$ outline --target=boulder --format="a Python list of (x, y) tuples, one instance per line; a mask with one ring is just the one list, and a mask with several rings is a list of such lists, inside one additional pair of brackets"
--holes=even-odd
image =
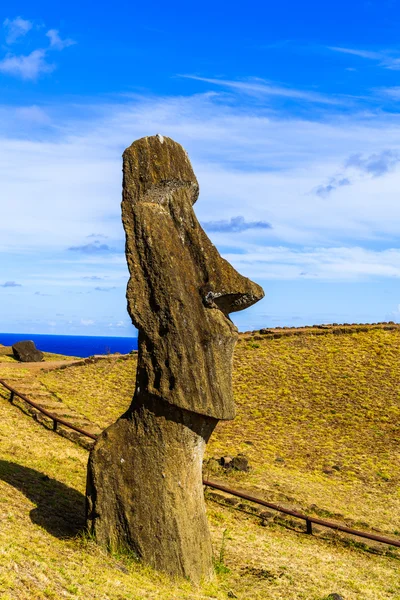
[(126, 236), (126, 255), (130, 276), (127, 291), (128, 311), (139, 332), (136, 383), (131, 406), (119, 419), (99, 436), (90, 453), (87, 482), (87, 521), (89, 530), (103, 547), (116, 549), (129, 548), (139, 559), (157, 569), (198, 582), (212, 578), (213, 572), (211, 540), (207, 524), (202, 481), (202, 464), (205, 446), (219, 419), (233, 419), (235, 412), (231, 383), (234, 346), (238, 336), (237, 329), (228, 316), (232, 312), (245, 309), (264, 297), (262, 288), (237, 272), (218, 252), (197, 221), (193, 208), (199, 193), (198, 183), (185, 150), (170, 138), (158, 135), (137, 140), (124, 152), (122, 218)]
[(33, 341), (27, 340), (18, 342), (12, 346), (12, 350), (15, 358), (21, 362), (40, 362), (44, 359), (44, 355), (41, 351), (37, 349)]
[(238, 454), (236, 457), (224, 456), (219, 459), (219, 463), (223, 468), (228, 469), (232, 469), (246, 472), (250, 470), (248, 459), (242, 454)]

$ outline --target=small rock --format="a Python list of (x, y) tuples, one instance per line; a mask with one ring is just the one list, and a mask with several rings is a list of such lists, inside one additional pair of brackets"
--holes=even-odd
[(223, 498), (220, 494), (213, 492), (208, 491), (207, 495), (207, 499), (208, 498), (217, 502), (221, 502), (222, 497)]
[(33, 341), (27, 340), (18, 342), (12, 346), (14, 356), (18, 361), (23, 362), (41, 362), (44, 357), (43, 353), (37, 349)]
[(278, 456), (275, 459), (275, 463), (285, 463), (285, 461), (282, 457)]
[(333, 593), (328, 595), (326, 600), (344, 600), (342, 596), (336, 593)]
[(275, 515), (273, 512), (269, 511), (261, 511), (259, 514), (260, 517), (265, 520), (271, 519), (275, 517)]
[(316, 526), (313, 522), (312, 529), (313, 535), (315, 535), (320, 534), (324, 532), (324, 529), (318, 526)]
[(229, 468), (233, 465), (231, 465), (233, 458), (229, 456), (223, 456), (225, 457), (221, 457), (219, 462), (221, 466), (222, 466), (225, 468)]
[(230, 506), (235, 506), (240, 503), (239, 498), (235, 497), (226, 497), (225, 500), (225, 504), (232, 505)]
[(341, 466), (336, 464), (337, 465), (333, 465), (332, 468), (332, 469), (336, 471), (340, 471), (341, 470)]
[(248, 459), (242, 454), (237, 455), (239, 456), (234, 457), (231, 463), (231, 467), (236, 470), (244, 472), (248, 472), (250, 469), (248, 462)]

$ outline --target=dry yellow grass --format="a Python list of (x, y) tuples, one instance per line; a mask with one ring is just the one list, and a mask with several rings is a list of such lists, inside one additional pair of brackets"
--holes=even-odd
[[(227, 598), (230, 590), (240, 599), (324, 600), (331, 591), (341, 594), (346, 600), (400, 598), (397, 552), (377, 556), (355, 543), (324, 531), (313, 537), (285, 528), (275, 523), (261, 528), (259, 519), (208, 501), (208, 509), (216, 558), (220, 554), (223, 532), (227, 529), (225, 555), (216, 582), (195, 590), (186, 582), (173, 582), (122, 557), (111, 557), (101, 552), (91, 541), (73, 537), (81, 518), (87, 456), (85, 451), (41, 428), (22, 413), (0, 400), (1, 433), (0, 438), (0, 513), (0, 598), (153, 598), (168, 599)], [(400, 331), (373, 330), (341, 336), (331, 334), (292, 336), (275, 339), (242, 339), (235, 352), (234, 389), (239, 414), (234, 422), (220, 423), (208, 447), (208, 457), (245, 452), (253, 467), (251, 473), (225, 473), (214, 463), (205, 469), (232, 486), (255, 490), (260, 496), (360, 527), (360, 522), (390, 534), (400, 531), (398, 438), (400, 355)], [(134, 387), (136, 356), (125, 361), (112, 356), (108, 361), (39, 374), (40, 380), (66, 403), (103, 427), (111, 423), (128, 407)], [(18, 479), (27, 480), (33, 492), (24, 489)], [(65, 534), (62, 540), (53, 529), (59, 527)], [(40, 479), (44, 473), (51, 481)]]
[[(400, 451), (398, 442), (400, 430), (400, 330), (371, 329), (365, 332), (340, 335), (315, 335), (287, 336), (277, 339), (241, 339), (235, 350), (233, 383), (238, 415), (234, 421), (219, 424), (208, 446), (207, 457), (244, 453), (253, 467), (251, 475), (216, 473), (221, 477), (255, 489), (261, 494), (308, 509), (313, 505), (328, 516), (338, 514), (354, 524), (365, 523), (388, 533), (400, 532)], [(106, 427), (128, 408), (134, 387), (136, 356), (126, 361), (113, 357), (107, 362), (40, 374), (41, 381), (68, 404), (102, 427)]]
[(4, 600), (34, 600), (67, 598), (113, 600), (141, 599), (178, 600), (223, 599), (234, 597), (244, 600), (322, 600), (331, 592), (341, 593), (346, 600), (383, 600), (400, 598), (398, 572), (399, 560), (388, 556), (372, 555), (325, 533), (323, 540), (274, 525), (262, 528), (258, 519), (220, 506), (211, 500), (207, 504), (215, 555), (219, 559), (222, 539), (225, 530), (225, 548), (220, 573), (212, 583), (194, 589), (187, 581), (170, 579), (136, 563), (126, 556), (111, 556), (103, 552), (90, 540), (79, 534), (83, 519), (84, 495), (87, 455), (86, 451), (42, 427), (0, 397), (0, 419), (2, 424), (0, 440), (0, 597)]

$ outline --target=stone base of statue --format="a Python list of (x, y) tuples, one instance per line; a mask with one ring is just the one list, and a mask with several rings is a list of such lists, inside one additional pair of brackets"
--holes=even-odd
[(195, 582), (210, 579), (213, 573), (211, 542), (206, 518), (202, 476), (202, 463), (205, 446), (218, 420), (174, 407), (157, 399), (147, 398), (145, 402), (139, 403), (103, 432), (92, 449), (89, 460), (87, 494), (87, 513), (89, 528), (101, 545), (118, 550), (126, 548), (135, 553), (139, 559), (159, 570), (188, 578)]

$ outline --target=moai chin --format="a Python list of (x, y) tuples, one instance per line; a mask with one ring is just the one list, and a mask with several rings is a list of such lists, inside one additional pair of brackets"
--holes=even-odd
[(89, 528), (101, 545), (113, 548), (129, 548), (145, 563), (174, 575), (181, 575), (196, 582), (211, 578), (213, 570), (211, 542), (206, 518), (202, 479), (202, 463), (205, 446), (219, 419), (233, 419), (235, 414), (231, 382), (233, 353), (238, 331), (229, 318), (229, 313), (247, 308), (265, 296), (262, 288), (240, 274), (220, 255), (199, 224), (192, 208), (200, 190), (186, 151), (170, 138), (157, 135), (136, 140), (123, 154), (123, 185), (122, 218), (126, 236), (126, 254), (130, 275), (127, 291), (128, 311), (139, 332), (139, 342), (136, 387), (129, 410), (100, 435), (90, 453), (88, 468), (87, 499), (87, 519)]

